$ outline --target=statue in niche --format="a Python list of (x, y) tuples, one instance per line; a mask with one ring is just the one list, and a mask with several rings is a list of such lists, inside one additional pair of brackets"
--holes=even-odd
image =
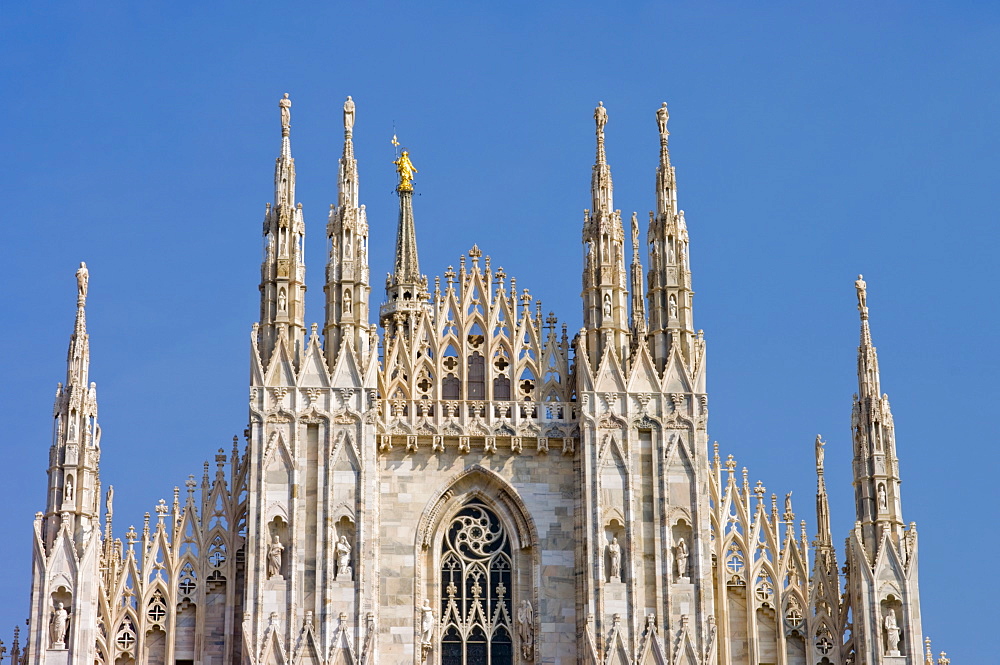
[(435, 618), (429, 599), (425, 599), (421, 608), (421, 645), (430, 645), (432, 641)]
[(688, 563), (689, 551), (685, 539), (681, 537), (674, 549), (678, 578), (682, 579), (687, 577), (688, 569)]
[(343, 575), (346, 579), (350, 578), (352, 571), (350, 565), (350, 557), (352, 549), (345, 535), (342, 535), (335, 546), (336, 562), (336, 575), (339, 580)]
[(68, 476), (65, 482), (64, 493), (64, 502), (72, 502), (74, 499), (74, 492), (75, 492), (73, 480), (71, 476)]
[(658, 128), (661, 135), (667, 134), (667, 124), (669, 117), (669, 115), (666, 102), (663, 102), (661, 107), (656, 112)]
[(610, 294), (605, 294), (604, 299), (604, 308), (603, 312), (605, 317), (611, 317), (612, 313), (612, 309), (611, 298)]
[(673, 265), (676, 261), (676, 256), (673, 244), (669, 242), (667, 246), (668, 252), (668, 264)]
[(886, 632), (887, 650), (886, 655), (894, 656), (899, 655), (900, 629), (899, 629), (894, 611), (890, 609), (886, 613), (883, 624)]
[(351, 96), (348, 96), (344, 104), (343, 111), (345, 131), (352, 131), (353, 129), (355, 117), (355, 104), (353, 101)]
[(352, 299), (350, 291), (346, 290), (344, 292), (344, 308), (346, 314), (352, 314)]
[(610, 561), (610, 577), (613, 579), (621, 579), (621, 548), (615, 535), (608, 546), (608, 550)]
[(594, 117), (596, 124), (598, 133), (603, 133), (605, 125), (607, 124), (608, 116), (606, 109), (603, 105), (603, 101), (599, 101), (599, 105), (595, 108)]
[(267, 577), (281, 579), (281, 571), (282, 559), (284, 547), (281, 543), (278, 535), (274, 535), (273, 540), (268, 549), (267, 568)]
[(291, 103), (288, 93), (284, 93), (283, 98), (279, 100), (279, 106), (281, 110), (281, 121), (283, 133), (287, 133), (290, 127), (290, 111)]
[(678, 310), (676, 297), (672, 294), (669, 298), (669, 319), (676, 319), (678, 314)]
[(68, 613), (62, 602), (57, 602), (50, 618), (50, 648), (55, 649), (64, 649), (69, 620)]
[(526, 660), (532, 660), (534, 637), (533, 610), (531, 603), (527, 599), (523, 599), (519, 605), (516, 618), (517, 624), (517, 631), (521, 646), (522, 657)]
[(878, 501), (880, 509), (885, 510), (887, 509), (887, 495), (885, 487), (883, 484), (879, 484), (878, 489)]
[(287, 302), (286, 294), (283, 288), (282, 290), (279, 291), (278, 300), (278, 305), (279, 311), (285, 311)]

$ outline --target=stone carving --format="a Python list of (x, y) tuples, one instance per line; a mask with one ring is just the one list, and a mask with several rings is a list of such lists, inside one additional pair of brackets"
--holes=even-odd
[(600, 101), (594, 112), (594, 117), (596, 124), (598, 134), (602, 134), (607, 123), (608, 119), (608, 115), (607, 111), (603, 105), (603, 101)]
[(689, 551), (685, 540), (682, 536), (674, 548), (674, 552), (677, 570), (678, 580), (682, 580), (687, 579), (688, 573), (688, 563)]
[(343, 111), (344, 126), (346, 131), (351, 132), (352, 133), (355, 119), (355, 104), (353, 101), (351, 96), (348, 96), (344, 104)]
[(421, 617), (420, 634), (421, 644), (429, 647), (432, 641), (435, 621), (434, 613), (432, 608), (428, 599), (424, 599), (421, 609)]
[(669, 302), (669, 319), (676, 319), (678, 314), (677, 298), (673, 295), (670, 295)]
[(863, 279), (863, 277), (860, 273), (855, 283), (855, 287), (857, 292), (858, 304), (859, 311), (867, 315), (866, 296), (866, 283)]
[(900, 631), (896, 619), (895, 612), (891, 609), (885, 614), (883, 625), (885, 629), (887, 646), (886, 655), (892, 656), (896, 656), (900, 655), (899, 649), (900, 635)]
[(877, 492), (878, 492), (878, 503), (881, 510), (887, 510), (887, 495), (885, 487), (883, 484), (879, 484)]
[(523, 599), (520, 603), (518, 607), (516, 619), (518, 636), (520, 641), (522, 656), (525, 660), (531, 661), (533, 656), (534, 648), (534, 633), (533, 610), (531, 603), (527, 599)]
[(281, 570), (284, 547), (281, 543), (278, 535), (274, 535), (273, 540), (268, 549), (267, 572), (267, 578), (282, 579)]
[(821, 435), (817, 435), (815, 441), (815, 449), (816, 469), (822, 471), (824, 467), (824, 462), (825, 454), (824, 447), (827, 443), (822, 440)]
[(279, 104), (281, 115), (281, 121), (283, 133), (283, 136), (287, 136), (290, 128), (290, 111), (291, 103), (288, 93), (284, 93), (283, 98), (279, 100)]
[(89, 277), (89, 272), (85, 262), (81, 262), (79, 268), (76, 272), (76, 276), (78, 288), (78, 302), (81, 302), (86, 299), (88, 293)]
[(350, 564), (350, 558), (352, 549), (345, 535), (342, 535), (335, 546), (336, 562), (336, 576), (338, 580), (343, 579), (350, 580), (352, 574), (352, 570)]
[(669, 115), (666, 102), (663, 102), (661, 107), (656, 112), (658, 128), (660, 134), (663, 135), (667, 134), (667, 124), (669, 117)]
[(69, 615), (62, 602), (57, 602), (54, 609), (51, 614), (50, 622), (49, 626), (50, 630), (50, 648), (55, 649), (65, 649), (65, 640), (67, 633), (69, 621)]
[(621, 549), (617, 537), (613, 537), (612, 541), (607, 547), (610, 560), (610, 576), (613, 581), (619, 581), (621, 577)]
[(68, 476), (65, 482), (64, 495), (64, 502), (68, 503), (74, 501), (74, 485), (72, 477)]

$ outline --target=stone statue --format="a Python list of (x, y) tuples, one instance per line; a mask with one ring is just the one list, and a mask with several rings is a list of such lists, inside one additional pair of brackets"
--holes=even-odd
[(683, 537), (681, 537), (674, 549), (677, 568), (678, 578), (686, 578), (688, 570), (688, 562), (689, 552), (687, 544)]
[(64, 493), (64, 502), (72, 502), (74, 499), (74, 486), (72, 477), (67, 477), (65, 482)]
[(621, 578), (621, 549), (617, 537), (613, 537), (612, 541), (608, 546), (608, 550), (610, 561), (610, 578)]
[(867, 309), (866, 302), (866, 283), (863, 279), (863, 276), (859, 274), (855, 284), (857, 292), (859, 310), (865, 313)]
[(531, 660), (533, 655), (534, 630), (533, 615), (533, 609), (531, 604), (526, 598), (520, 602), (517, 612), (516, 619), (518, 636), (521, 646), (522, 657), (526, 660)]
[(348, 96), (344, 104), (343, 113), (345, 130), (352, 133), (355, 119), (355, 105), (351, 96)]
[(85, 262), (81, 262), (80, 266), (76, 272), (76, 276), (78, 287), (78, 299), (85, 300), (88, 292), (89, 278), (89, 272), (86, 266)]
[(284, 93), (283, 99), (279, 100), (279, 105), (281, 112), (281, 120), (283, 135), (287, 135), (290, 128), (290, 111), (291, 103), (288, 93)]
[(106, 494), (106, 511), (108, 515), (113, 514), (113, 506), (114, 490), (113, 485), (110, 485)]
[(408, 151), (403, 150), (399, 159), (393, 162), (397, 167), (397, 172), (400, 178), (398, 188), (402, 191), (412, 191), (412, 182), (414, 174), (419, 172), (414, 167), (408, 155)]
[(352, 549), (348, 541), (346, 536), (342, 535), (340, 539), (335, 545), (336, 563), (336, 574), (338, 578), (342, 575), (350, 576), (351, 571), (350, 564), (350, 557)]
[(667, 108), (667, 103), (663, 102), (661, 107), (656, 112), (658, 128), (661, 136), (666, 135), (667, 133), (667, 122), (669, 118), (669, 114)]
[(57, 649), (61, 649), (65, 648), (65, 639), (67, 632), (69, 618), (67, 610), (64, 607), (63, 603), (57, 602), (50, 618), (50, 648)]
[(668, 313), (670, 319), (676, 319), (678, 314), (678, 310), (676, 297), (674, 295), (670, 295), (668, 308), (669, 307)]
[(283, 311), (286, 309), (287, 299), (284, 290), (280, 290), (278, 297), (278, 305), (279, 311)]
[(267, 576), (269, 579), (275, 577), (281, 578), (281, 569), (284, 546), (280, 542), (278, 535), (274, 535), (272, 544), (269, 546), (267, 564)]
[(884, 485), (879, 484), (878, 489), (878, 499), (879, 507), (884, 510), (887, 509), (887, 495), (886, 490)]
[(792, 503), (791, 497), (793, 492), (788, 492), (785, 496), (784, 507), (786, 515), (790, 515), (793, 514)]
[(612, 313), (612, 309), (611, 298), (609, 294), (605, 294), (604, 301), (604, 305), (603, 312), (605, 317), (611, 317)]
[(432, 641), (435, 618), (429, 600), (425, 599), (421, 608), (421, 644), (426, 645), (430, 645)]
[(633, 212), (631, 220), (631, 235), (633, 252), (637, 253), (639, 244), (639, 224), (637, 218), (637, 214)]
[(823, 471), (824, 465), (824, 460), (825, 454), (824, 447), (827, 443), (822, 440), (821, 435), (817, 435), (815, 441), (815, 453), (817, 470)]
[(608, 120), (608, 115), (602, 101), (600, 101), (598, 107), (595, 108), (594, 117), (596, 124), (598, 134), (603, 134), (604, 128)]
[(888, 610), (885, 616), (883, 625), (886, 632), (887, 654), (892, 656), (899, 655), (900, 630), (897, 623), (894, 610)]

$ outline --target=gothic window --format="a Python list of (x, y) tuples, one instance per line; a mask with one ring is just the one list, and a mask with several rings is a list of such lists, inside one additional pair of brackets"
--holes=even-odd
[(448, 400), (455, 400), (460, 399), (460, 381), (454, 374), (448, 374), (442, 382), (442, 398)]
[(485, 399), (485, 359), (479, 352), (475, 352), (468, 358), (468, 399), (473, 400), (481, 400)]
[(161, 624), (168, 613), (162, 596), (160, 592), (157, 590), (153, 597), (148, 604), (147, 615), (151, 623), (156, 624)]
[(120, 626), (116, 636), (116, 643), (119, 649), (126, 652), (131, 651), (136, 642), (136, 636), (135, 629), (130, 618), (126, 618)]
[(441, 665), (513, 665), (513, 642), (511, 628), (512, 558), (510, 540), (498, 517), (482, 503), (474, 501), (466, 505), (453, 519), (446, 533), (442, 549), (441, 582), (442, 600)]
[(495, 400), (502, 401), (506, 401), (511, 399), (510, 388), (510, 380), (506, 376), (502, 375), (494, 379), (493, 386), (493, 396)]

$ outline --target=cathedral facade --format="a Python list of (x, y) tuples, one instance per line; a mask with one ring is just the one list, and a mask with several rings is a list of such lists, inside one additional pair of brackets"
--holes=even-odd
[(816, 437), (816, 526), (811, 537), (786, 494), (781, 500), (708, 442), (704, 336), (695, 327), (688, 232), (668, 151), (667, 104), (656, 111), (660, 153), (643, 269), (637, 217), (625, 222), (614, 207), (611, 171), (605, 155), (606, 109), (598, 105), (591, 205), (583, 217), (583, 329), (572, 334), (476, 246), (430, 283), (419, 268), (413, 195), (416, 170), (405, 150), (397, 157), (399, 212), (393, 272), (386, 278), (384, 304), (373, 308), (368, 260), (369, 230), (353, 147), (354, 101), (346, 101), (338, 193), (326, 227), (330, 250), (325, 272), (323, 327), (305, 325), (304, 212), (295, 197), (295, 167), (290, 144), (290, 99), (279, 100), (282, 133), (273, 201), (264, 212), (259, 318), (250, 335), (249, 421), (243, 436), (147, 514), (141, 530), (113, 536), (113, 490), (100, 487), (96, 386), (89, 379), (86, 265), (77, 270), (77, 312), (65, 380), (57, 390), (45, 512), (35, 515), (31, 610), (25, 645), (14, 648), (14, 662), (36, 665), (166, 663), (181, 665), (373, 664), (398, 665), (630, 664), (711, 665), (916, 665), (934, 663), (920, 627), (917, 526), (903, 520), (893, 422), (869, 328), (866, 283), (855, 282), (861, 326), (852, 426), (856, 524), (838, 561), (830, 526), (822, 438)]

